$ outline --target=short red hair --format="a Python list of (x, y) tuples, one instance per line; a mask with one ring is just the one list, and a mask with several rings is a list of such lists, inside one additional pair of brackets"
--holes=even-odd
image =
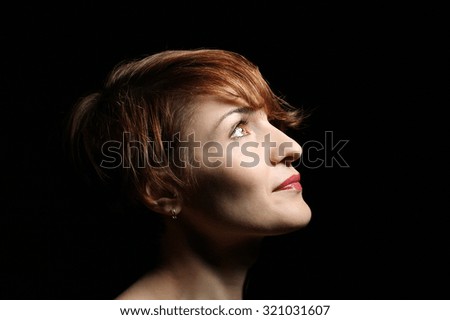
[[(174, 136), (184, 130), (184, 125), (193, 111), (192, 104), (198, 96), (211, 95), (226, 101), (232, 101), (238, 98), (246, 102), (249, 108), (264, 109), (268, 115), (269, 119), (279, 127), (297, 127), (302, 119), (301, 110), (292, 107), (273, 92), (261, 74), (257, 66), (241, 55), (233, 52), (216, 49), (196, 49), (194, 50), (170, 50), (161, 52), (138, 59), (119, 63), (108, 76), (102, 89), (82, 98), (75, 104), (70, 116), (68, 127), (68, 136), (72, 155), (79, 164), (89, 166), (97, 176), (107, 183), (124, 192), (134, 200), (142, 200), (144, 194), (150, 193), (154, 196), (173, 193), (193, 186), (192, 171), (187, 168), (182, 170), (171, 164), (171, 156), (163, 142), (172, 141)], [(101, 167), (102, 147), (106, 141), (123, 141), (125, 145), (121, 166), (114, 169)], [(138, 165), (153, 159), (160, 159), (167, 164), (159, 167)], [(129, 141), (138, 141), (143, 142), (130, 148)], [(126, 141), (123, 133), (127, 133)]]

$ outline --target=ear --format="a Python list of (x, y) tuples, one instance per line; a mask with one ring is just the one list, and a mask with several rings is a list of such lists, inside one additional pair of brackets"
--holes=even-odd
[(174, 215), (178, 215), (182, 209), (182, 201), (181, 197), (180, 197), (175, 194), (172, 196), (152, 197), (148, 189), (144, 201), (146, 206), (153, 211), (169, 217), (173, 217)]

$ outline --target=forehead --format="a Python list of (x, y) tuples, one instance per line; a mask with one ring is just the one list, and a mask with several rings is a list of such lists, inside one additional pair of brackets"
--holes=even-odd
[(213, 96), (199, 96), (193, 104), (193, 117), (202, 118), (206, 115), (215, 116), (219, 116), (224, 112), (232, 108), (245, 106), (248, 104), (244, 100), (239, 98), (233, 99), (225, 99)]
[(220, 119), (220, 117), (228, 111), (237, 107), (241, 107), (246, 105), (245, 101), (241, 99), (227, 100), (212, 96), (200, 96), (192, 105), (191, 121), (195, 122), (202, 121), (206, 119), (212, 121)]
[(201, 96), (192, 103), (191, 108), (192, 108), (189, 119), (185, 126), (186, 134), (196, 133), (194, 134), (200, 138), (211, 136), (211, 131), (216, 128), (217, 124), (226, 113), (236, 108), (246, 106), (245, 101), (241, 99), (227, 100), (211, 96)]

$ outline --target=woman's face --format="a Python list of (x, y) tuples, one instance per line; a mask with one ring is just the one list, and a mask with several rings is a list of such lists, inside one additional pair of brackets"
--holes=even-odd
[[(263, 110), (252, 110), (239, 103), (226, 103), (206, 97), (198, 101), (195, 112), (186, 130), (190, 144), (189, 152), (193, 152), (195, 160), (192, 164), (193, 172), (199, 183), (197, 192), (185, 199), (179, 220), (196, 229), (219, 236), (263, 236), (280, 234), (293, 231), (307, 225), (311, 216), (310, 208), (304, 201), (298, 177), (299, 173), (290, 163), (298, 160), (302, 151), (300, 145), (275, 127), (267, 120), (267, 116)], [(279, 186), (289, 178), (294, 179), (283, 188)]]

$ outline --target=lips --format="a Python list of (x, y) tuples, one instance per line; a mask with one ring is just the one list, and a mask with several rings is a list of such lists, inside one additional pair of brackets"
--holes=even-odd
[(291, 176), (279, 185), (274, 191), (291, 190), (301, 191), (302, 189), (302, 187), (300, 183), (300, 174), (295, 174)]

